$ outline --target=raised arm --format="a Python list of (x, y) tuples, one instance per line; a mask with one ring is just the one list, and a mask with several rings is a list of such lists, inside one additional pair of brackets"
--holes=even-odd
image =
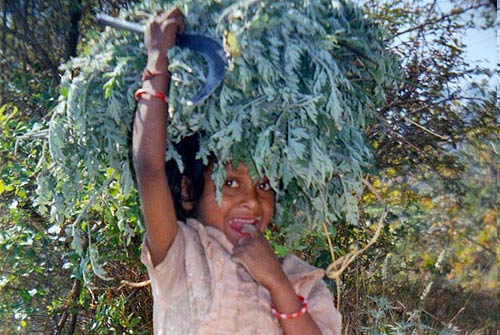
[[(143, 214), (146, 226), (146, 242), (150, 251), (153, 264), (157, 265), (165, 256), (177, 233), (177, 221), (175, 209), (165, 171), (165, 164), (167, 113), (167, 103), (160, 99), (144, 93), (138, 104), (133, 127), (133, 161), (138, 184)], [(148, 55), (146, 71), (154, 75), (146, 76), (142, 89), (160, 92), (168, 96), (168, 88), (169, 82), (167, 50), (175, 44), (176, 34), (184, 31), (183, 15), (179, 9), (175, 8), (166, 13), (160, 13), (147, 25), (145, 33), (145, 43)]]

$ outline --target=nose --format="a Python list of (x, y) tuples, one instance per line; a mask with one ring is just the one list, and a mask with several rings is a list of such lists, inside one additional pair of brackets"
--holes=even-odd
[(255, 185), (251, 185), (251, 186), (247, 188), (245, 193), (243, 195), (242, 201), (241, 203), (242, 207), (246, 208), (253, 211), (259, 207), (260, 203), (257, 192), (256, 187), (253, 186)]

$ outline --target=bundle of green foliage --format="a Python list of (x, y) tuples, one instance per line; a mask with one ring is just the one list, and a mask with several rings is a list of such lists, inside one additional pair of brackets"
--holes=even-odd
[[(200, 57), (189, 51), (175, 48), (170, 51), (172, 78), (170, 98), (167, 160), (174, 159), (182, 170), (182, 164), (172, 144), (195, 132), (202, 134), (201, 148), (197, 155), (206, 162), (211, 153), (218, 158), (212, 179), (221, 187), (224, 176), (223, 164), (232, 160), (245, 162), (253, 175), (267, 175), (278, 196), (276, 222), (282, 226), (290, 239), (295, 241), (304, 231), (324, 223), (333, 224), (341, 220), (356, 223), (358, 216), (358, 201), (362, 191), (360, 177), (372, 158), (363, 138), (363, 128), (384, 101), (386, 91), (395, 87), (398, 72), (397, 59), (384, 49), (384, 31), (367, 19), (356, 5), (343, 1), (270, 1), (189, 0), (176, 4), (185, 12), (188, 31), (212, 36), (224, 46), (228, 59), (227, 72), (222, 86), (200, 106), (190, 106), (186, 101), (196, 93), (205, 81), (206, 65)], [(140, 78), (146, 59), (143, 37), (129, 32), (108, 29), (82, 56), (66, 63), (59, 103), (50, 122), (49, 145), (53, 163), (50, 170), (39, 176), (38, 203), (46, 211), (50, 205), (56, 226), (77, 215), (81, 217), (93, 198), (87, 196), (119, 174), (120, 191), (126, 198), (133, 185), (128, 158), (130, 132), (135, 106), (133, 92), (141, 85)], [(134, 6), (120, 14), (121, 18), (145, 24), (145, 13), (154, 13), (159, 9), (169, 8), (172, 3), (151, 0)], [(81, 227), (74, 225), (67, 233), (73, 238), (73, 248), (81, 252)], [(124, 233), (134, 233), (126, 222), (126, 211), (116, 213)]]

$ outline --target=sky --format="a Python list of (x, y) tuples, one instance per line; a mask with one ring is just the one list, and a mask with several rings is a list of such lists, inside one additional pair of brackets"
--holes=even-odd
[(466, 55), (466, 59), (473, 63), (477, 63), (488, 67), (493, 70), (497, 60), (497, 55), (496, 34), (494, 29), (486, 30), (474, 29), (470, 29), (464, 37), (464, 41), (467, 46)]
[[(495, 71), (497, 65), (498, 59), (497, 32), (495, 28), (491, 28), (487, 30), (479, 29), (468, 29), (462, 40), (466, 46), (465, 55), (465, 60), (469, 62), (472, 65), (476, 65), (490, 69), (491, 71)], [(453, 6), (449, 0), (438, 0), (437, 3), (440, 8), (445, 11), (449, 11), (453, 9)], [(489, 85), (493, 88), (497, 87), (497, 76), (492, 76), (489, 81)]]
[[(487, 30), (479, 29), (468, 29), (462, 40), (466, 46), (464, 58), (471, 65), (475, 65), (495, 71), (498, 60), (498, 56), (500, 49), (500, 33), (498, 37), (495, 27)], [(445, 13), (453, 10), (456, 6), (449, 0), (436, 0), (436, 5)], [(489, 81), (489, 85), (493, 88), (495, 88), (497, 84), (497, 76), (492, 76)], [(361, 5), (365, 0), (353, 0)], [(478, 15), (476, 15), (476, 19), (480, 19)], [(420, 0), (423, 1), (433, 1), (431, 0)], [(497, 21), (497, 26), (500, 26)], [(497, 43), (497, 37), (498, 39), (498, 46)], [(403, 35), (401, 38), (405, 38)]]

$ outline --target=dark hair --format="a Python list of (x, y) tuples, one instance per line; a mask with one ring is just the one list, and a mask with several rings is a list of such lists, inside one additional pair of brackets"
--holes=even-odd
[[(197, 151), (198, 153), (201, 134), (196, 133), (181, 140), (178, 144), (173, 145), (181, 157), (184, 167), (183, 173), (180, 172), (174, 159), (166, 162), (165, 169), (176, 212), (177, 219), (184, 221), (190, 217), (196, 217), (196, 209), (198, 200), (201, 198), (204, 188), (204, 178), (203, 173), (205, 167), (201, 159), (196, 159)], [(137, 182), (135, 168), (133, 162), (132, 142), (133, 138), (133, 125), (136, 118), (132, 118), (127, 137), (128, 147), (128, 160), (133, 182), (137, 188)], [(193, 210), (185, 211), (182, 205), (182, 180), (183, 176), (189, 179), (188, 191), (189, 199), (184, 199), (193, 202)], [(208, 161), (212, 164), (215, 160), (215, 156), (211, 156)], [(137, 105), (135, 111), (137, 113)]]
[[(181, 157), (184, 166), (184, 170), (181, 174), (176, 162), (172, 159), (166, 163), (165, 168), (169, 185), (176, 211), (177, 219), (184, 221), (189, 217), (196, 217), (196, 209), (198, 200), (201, 198), (204, 188), (204, 177), (203, 173), (205, 168), (201, 159), (195, 159), (199, 148), (200, 134), (196, 133), (183, 139), (177, 144), (173, 145)], [(188, 189), (188, 199), (183, 199), (182, 194), (182, 178), (185, 177), (189, 180)], [(192, 202), (194, 206), (192, 210), (185, 210), (182, 204), (183, 200)]]

